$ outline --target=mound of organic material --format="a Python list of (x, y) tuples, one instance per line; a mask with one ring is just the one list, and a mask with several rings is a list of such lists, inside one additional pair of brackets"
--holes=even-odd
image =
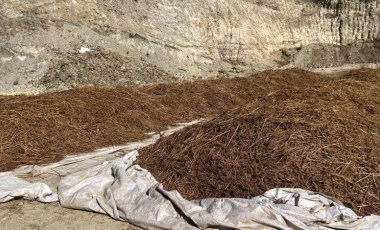
[(8, 170), (24, 164), (39, 164), (53, 162), (60, 160), (65, 156), (94, 150), (97, 148), (126, 143), (130, 141), (146, 138), (145, 132), (164, 130), (168, 126), (181, 121), (188, 121), (217, 114), (248, 102), (258, 95), (264, 95), (272, 90), (284, 88), (295, 88), (314, 84), (324, 80), (323, 76), (305, 71), (293, 69), (282, 71), (267, 71), (249, 78), (224, 79), (201, 81), (190, 83), (159, 85), (136, 89), (128, 88), (106, 89), (82, 89), (31, 96), (0, 96), (0, 171)]
[(270, 92), (266, 96), (254, 98), (249, 105), (229, 113), (224, 113), (211, 120), (184, 130), (162, 139), (154, 145), (143, 149), (139, 163), (150, 171), (168, 189), (176, 189), (188, 199), (196, 199), (210, 197), (236, 197), (249, 198), (261, 194), (269, 189), (281, 187), (298, 187), (320, 192), (337, 198), (360, 214), (380, 213), (380, 84), (371, 78), (372, 82), (350, 79), (353, 75), (346, 75), (345, 78), (303, 89), (286, 89)]

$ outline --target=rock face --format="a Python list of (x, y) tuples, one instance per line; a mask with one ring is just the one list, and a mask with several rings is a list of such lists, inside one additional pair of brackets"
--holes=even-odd
[[(227, 72), (232, 75), (246, 74), (253, 71), (276, 67), (292, 62), (301, 66), (318, 65), (318, 58), (310, 56), (319, 52), (300, 52), (311, 45), (315, 51), (315, 46), (336, 45), (339, 49), (355, 44), (359, 53), (350, 55), (360, 55), (361, 44), (365, 44), (365, 51), (370, 47), (380, 50), (375, 44), (380, 41), (380, 0), (194, 0), (190, 1), (168, 0), (90, 0), (83, 1), (69, 0), (32, 0), (28, 1), (10, 0), (1, 2), (0, 18), (1, 28), (0, 41), (2, 45), (1, 60), (1, 81), (14, 82), (15, 75), (22, 80), (11, 90), (16, 90), (29, 82), (22, 81), (26, 74), (33, 79), (39, 79), (48, 70), (50, 65), (59, 61), (60, 57), (76, 51), (82, 46), (99, 49), (125, 56), (137, 62), (146, 62), (169, 75), (187, 79), (193, 76), (209, 77)], [(348, 63), (353, 60), (361, 62), (380, 62), (380, 54), (369, 58), (343, 59), (337, 63), (331, 62), (332, 66)]]

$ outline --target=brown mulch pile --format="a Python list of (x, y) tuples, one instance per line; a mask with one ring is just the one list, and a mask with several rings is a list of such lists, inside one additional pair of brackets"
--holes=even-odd
[(131, 88), (103, 89), (82, 89), (31, 96), (0, 96), (0, 171), (9, 170), (24, 164), (38, 164), (54, 162), (68, 155), (94, 150), (101, 147), (120, 144), (144, 138), (146, 132), (159, 131), (176, 122), (215, 116), (212, 120), (184, 130), (161, 140), (157, 144), (143, 150), (139, 161), (170, 189), (177, 189), (188, 198), (221, 197), (252, 197), (274, 187), (299, 187), (325, 193), (336, 197), (362, 214), (372, 213), (380, 214), (379, 186), (380, 166), (380, 71), (364, 69), (352, 71), (336, 79), (331, 79), (306, 71), (293, 69), (280, 71), (267, 71), (248, 78), (223, 79), (153, 86), (135, 89)]
[(292, 87), (306, 82), (311, 84), (320, 81), (324, 77), (305, 71), (295, 69), (282, 71), (268, 71), (250, 78), (209, 80), (190, 83), (159, 85), (135, 89), (131, 88), (101, 89), (90, 88), (43, 94), (35, 96), (0, 96), (0, 171), (10, 170), (20, 165), (49, 163), (59, 161), (65, 156), (94, 150), (101, 147), (123, 144), (130, 141), (140, 140), (147, 137), (144, 133), (163, 130), (176, 122), (189, 121), (217, 114), (248, 102), (257, 95), (262, 94), (274, 88)]
[(337, 198), (360, 214), (380, 214), (380, 73), (375, 71), (361, 70), (349, 72), (341, 78), (317, 84), (286, 88), (272, 91), (252, 99), (249, 104), (222, 114), (209, 121), (185, 129), (161, 140), (156, 144), (142, 150), (139, 164), (148, 169), (168, 189), (176, 189), (188, 199), (197, 199), (209, 197), (237, 197), (248, 198), (261, 194), (270, 189), (280, 187), (297, 187), (320, 192)]

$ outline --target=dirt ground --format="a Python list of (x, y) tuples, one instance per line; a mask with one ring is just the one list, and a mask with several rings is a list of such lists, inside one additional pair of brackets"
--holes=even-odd
[(33, 82), (36, 87), (43, 85), (47, 91), (52, 91), (65, 90), (74, 88), (93, 87), (103, 87), (138, 86), (147, 85), (155, 83), (171, 83), (179, 80), (177, 78), (159, 69), (155, 66), (144, 62), (136, 62), (121, 55), (111, 52), (98, 49), (82, 54), (78, 52), (70, 53), (61, 56), (50, 65), (48, 71), (44, 74), (40, 80)]
[(103, 230), (101, 229), (110, 230), (134, 230), (141, 229), (127, 223), (114, 220), (105, 215), (83, 211), (67, 209), (62, 208), (59, 203), (47, 204), (43, 204), (38, 202), (34, 202), (21, 200), (16, 200), (4, 204), (0, 204), (0, 221), (3, 229), (29, 229), (33, 230), (46, 229), (58, 229), (67, 230), (86, 229)]

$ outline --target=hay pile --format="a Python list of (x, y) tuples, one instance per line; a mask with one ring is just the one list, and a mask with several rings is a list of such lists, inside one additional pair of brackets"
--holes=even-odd
[(337, 198), (360, 214), (380, 214), (380, 75), (376, 73), (366, 77), (355, 71), (347, 74), (341, 78), (303, 88), (293, 88), (277, 90), (253, 99), (250, 104), (227, 113), (222, 114), (209, 121), (189, 128), (162, 139), (156, 144), (142, 150), (139, 164), (151, 171), (158, 181), (163, 182), (165, 189), (176, 189), (189, 200), (210, 197), (235, 197), (250, 198), (276, 187), (298, 187), (320, 192)]
[(101, 89), (97, 88), (79, 89), (62, 92), (49, 93), (35, 96), (6, 96), (0, 97), (0, 171), (10, 170), (20, 165), (49, 163), (59, 161), (65, 156), (94, 150), (102, 147), (116, 145), (146, 138), (145, 132), (165, 130), (168, 126), (180, 121), (189, 121), (200, 118), (208, 117), (247, 103), (258, 95), (264, 95), (272, 90), (288, 87), (292, 88), (302, 86), (306, 84), (310, 85), (325, 80), (322, 76), (302, 70), (293, 69), (282, 71), (268, 71), (249, 78), (208, 80), (190, 83), (158, 85), (142, 88), (129, 88)]

